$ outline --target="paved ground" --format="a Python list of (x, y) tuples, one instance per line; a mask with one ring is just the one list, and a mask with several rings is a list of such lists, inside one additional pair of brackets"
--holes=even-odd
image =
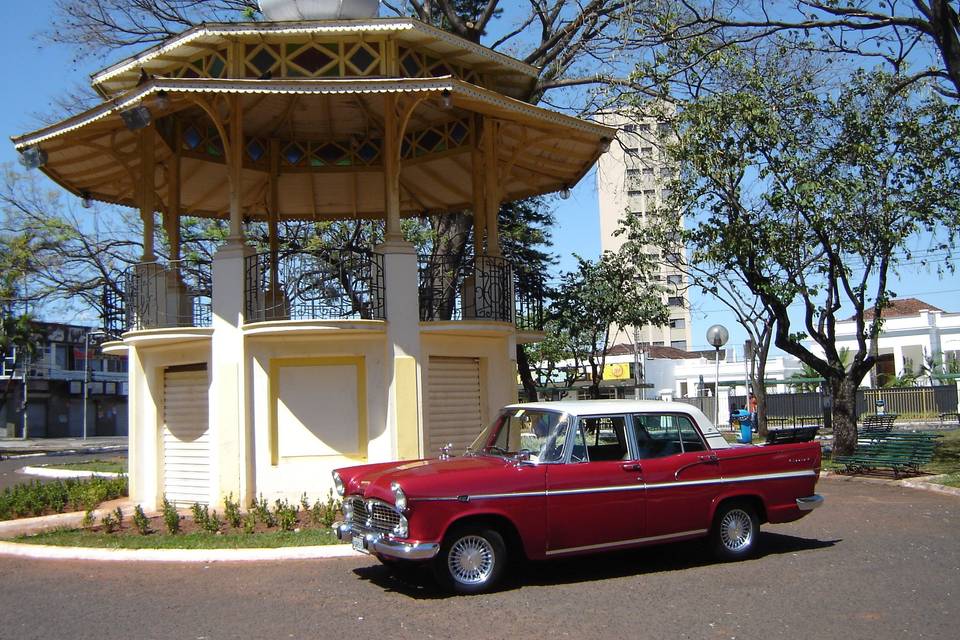
[(765, 528), (760, 558), (736, 564), (714, 564), (698, 543), (677, 544), (624, 553), (526, 566), (502, 592), (476, 597), (447, 597), (435, 590), (426, 575), (407, 582), (394, 578), (369, 558), (246, 564), (170, 565), (42, 561), (0, 558), (0, 638), (153, 638), (206, 639), (263, 637), (276, 638), (545, 638), (834, 638), (874, 640), (956, 637), (957, 603), (960, 592), (960, 498), (912, 490), (838, 480), (822, 480), (819, 489), (829, 500), (824, 507), (800, 522)]

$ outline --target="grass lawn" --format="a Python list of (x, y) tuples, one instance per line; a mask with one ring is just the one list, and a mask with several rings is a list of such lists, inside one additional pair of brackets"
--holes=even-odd
[(82, 462), (42, 465), (46, 468), (68, 470), (78, 470), (96, 472), (127, 473), (127, 461), (123, 459), (104, 460), (98, 459), (89, 461)]
[(330, 529), (308, 529), (297, 532), (274, 531), (248, 534), (239, 533), (219, 535), (202, 531), (173, 535), (157, 532), (146, 535), (119, 535), (100, 532), (72, 529), (68, 529), (51, 531), (36, 535), (19, 537), (14, 541), (23, 543), (64, 546), (129, 549), (215, 549), (270, 548), (340, 544)]

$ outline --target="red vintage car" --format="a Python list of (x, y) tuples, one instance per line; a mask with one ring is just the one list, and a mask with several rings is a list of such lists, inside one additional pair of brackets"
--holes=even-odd
[(824, 501), (815, 491), (822, 455), (817, 442), (758, 446), (729, 444), (700, 410), (684, 403), (624, 400), (518, 404), (506, 407), (462, 456), (358, 466), (335, 470), (334, 483), (343, 501), (344, 522), (334, 525), (338, 538), (398, 569), (416, 563), (431, 563), (439, 582), (458, 593), (475, 593), (490, 589), (502, 578), (511, 554), (535, 560), (633, 547), (705, 536), (721, 560), (743, 559), (754, 550), (761, 522), (782, 523), (801, 518)]

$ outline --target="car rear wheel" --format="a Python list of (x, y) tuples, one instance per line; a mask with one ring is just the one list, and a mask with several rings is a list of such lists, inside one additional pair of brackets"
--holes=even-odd
[(507, 560), (506, 546), (502, 537), (496, 530), (480, 527), (461, 527), (452, 531), (445, 539), (435, 560), (434, 569), (439, 583), (447, 589), (464, 594), (480, 593), (492, 589), (499, 581), (503, 574)]
[(741, 502), (722, 504), (716, 514), (711, 535), (711, 545), (714, 553), (718, 559), (726, 561), (742, 559), (750, 556), (755, 549), (757, 537), (759, 533), (759, 520), (755, 508), (749, 504)]

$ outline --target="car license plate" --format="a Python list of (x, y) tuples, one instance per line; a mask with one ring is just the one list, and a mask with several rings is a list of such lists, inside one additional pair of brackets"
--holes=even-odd
[(369, 553), (365, 545), (365, 541), (363, 536), (352, 536), (352, 545), (353, 549), (365, 553)]

